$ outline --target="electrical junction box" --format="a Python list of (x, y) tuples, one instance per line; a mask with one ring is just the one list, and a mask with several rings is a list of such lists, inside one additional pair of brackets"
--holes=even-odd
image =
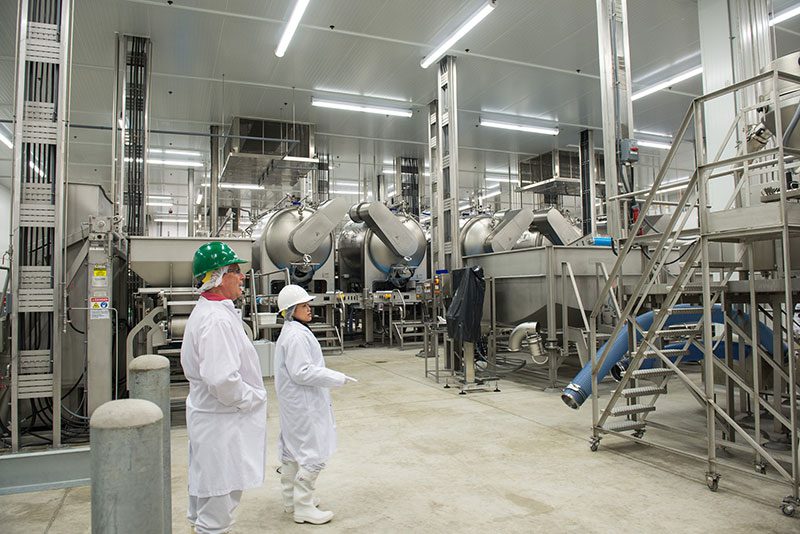
[(639, 150), (638, 141), (634, 139), (620, 139), (618, 145), (619, 146), (618, 151), (620, 161), (626, 163), (635, 163), (639, 161)]

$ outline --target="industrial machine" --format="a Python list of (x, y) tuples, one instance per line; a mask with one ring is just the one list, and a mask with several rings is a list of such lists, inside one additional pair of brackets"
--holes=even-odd
[(340, 288), (345, 292), (392, 290), (408, 291), (427, 277), (425, 262), (427, 241), (424, 232), (416, 219), (406, 213), (393, 213), (383, 204), (375, 202), (357, 204), (349, 212), (351, 221), (345, 224), (339, 235), (338, 243)]
[(283, 277), (269, 278), (270, 273), (285, 270), (291, 283), (303, 286), (311, 293), (321, 294), (335, 289), (333, 250), (335, 241), (333, 231), (345, 215), (348, 207), (344, 198), (333, 198), (315, 208), (303, 202), (270, 211), (261, 218), (254, 228), (252, 249), (253, 267), (258, 281), (256, 290), (264, 294), (277, 294), (286, 282)]
[[(192, 272), (192, 262), (195, 251), (209, 238), (175, 238), (130, 236), (128, 266), (144, 281), (144, 287), (139, 288), (133, 296), (139, 320), (131, 329), (126, 340), (125, 350), (127, 363), (140, 354), (160, 354), (171, 359), (174, 373), (180, 374), (179, 361), (180, 345), (187, 320), (199, 296), (193, 287)], [(251, 262), (252, 240), (224, 238), (219, 240), (229, 245), (241, 259)]]

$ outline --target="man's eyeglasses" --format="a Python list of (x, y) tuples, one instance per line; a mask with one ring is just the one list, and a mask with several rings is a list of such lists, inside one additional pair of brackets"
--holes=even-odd
[(229, 266), (227, 272), (227, 273), (232, 274), (241, 274), (241, 270), (239, 266)]

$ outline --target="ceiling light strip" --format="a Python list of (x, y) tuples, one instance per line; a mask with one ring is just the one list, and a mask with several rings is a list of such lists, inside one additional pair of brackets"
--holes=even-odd
[(312, 98), (312, 106), (334, 109), (353, 111), (376, 114), (404, 117), (408, 118), (412, 116), (412, 109), (397, 108), (358, 104), (324, 99)]
[(426, 68), (441, 57), (457, 42), (487, 16), (492, 12), (495, 7), (495, 0), (490, 0), (484, 5), (453, 33), (449, 36), (420, 62), (421, 68)]
[(503, 129), (546, 135), (558, 135), (560, 129), (556, 128), (533, 126), (529, 125), (504, 122), (481, 118), (479, 120), (479, 124), (482, 126)]
[(632, 94), (631, 100), (635, 101), (644, 97), (672, 86), (676, 84), (702, 74), (703, 70), (702, 66), (699, 66), (682, 73), (674, 77)]
[(293, 10), (287, 23), (278, 45), (275, 50), (275, 54), (278, 58), (283, 57), (294, 35), (302, 17), (310, 1), (311, 0), (297, 0)]

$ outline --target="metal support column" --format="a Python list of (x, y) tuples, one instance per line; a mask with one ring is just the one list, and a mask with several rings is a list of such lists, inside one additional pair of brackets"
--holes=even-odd
[(116, 108), (117, 112), (117, 150), (116, 174), (118, 213), (123, 219), (124, 229), (128, 235), (144, 235), (148, 234), (145, 206), (148, 182), (149, 104), (152, 46), (149, 38), (126, 35), (121, 35), (118, 44), (119, 55), (118, 59)]
[(596, 187), (597, 179), (595, 165), (594, 131), (586, 129), (580, 132), (579, 149), (580, 166), (582, 218), (582, 232), (584, 236), (589, 235), (594, 236), (597, 234), (596, 227)]
[(457, 83), (456, 62), (454, 56), (446, 56), (438, 62), (437, 77), (437, 100), (430, 104), (430, 127), (429, 148), (431, 155), (431, 185), (432, 263), (435, 271), (440, 270), (452, 271), (461, 267), (462, 263), (459, 244), (459, 180), (457, 106)]
[(187, 217), (188, 221), (187, 226), (187, 237), (195, 237), (196, 217), (196, 211), (195, 206), (196, 206), (195, 183), (195, 173), (193, 168), (187, 168), (187, 175), (188, 198), (187, 213)]
[(114, 267), (113, 262), (112, 221), (109, 217), (91, 217), (88, 242), (87, 263), (87, 283), (86, 328), (88, 415), (92, 414), (96, 408), (112, 399), (113, 365), (117, 356), (113, 346), (114, 341), (112, 312), (114, 309), (113, 294)]
[(71, 0), (47, 0), (31, 3), (27, 0), (20, 0), (17, 41), (15, 107), (12, 185), (12, 251), (11, 291), (13, 295), (11, 311), (11, 406), (12, 451), (18, 451), (21, 444), (19, 403), (31, 399), (48, 399), (52, 407), (52, 442), (54, 447), (61, 446), (61, 357), (64, 221), (65, 129), (68, 119), (69, 51), (72, 9)]
[(210, 217), (209, 234), (211, 237), (215, 236), (218, 228), (218, 208), (219, 204), (218, 197), (218, 190), (220, 170), (220, 126), (210, 126), (210, 190), (209, 194), (210, 198)]
[(624, 238), (626, 234), (626, 215), (622, 214), (620, 201), (616, 197), (619, 191), (619, 182), (624, 179), (625, 168), (620, 162), (618, 146), (618, 140), (632, 137), (634, 131), (631, 95), (629, 39), (627, 25), (627, 0), (597, 0), (598, 47), (599, 53), (601, 85), (601, 97), (603, 120), (603, 137), (605, 177), (607, 228), (608, 234), (616, 238)]

